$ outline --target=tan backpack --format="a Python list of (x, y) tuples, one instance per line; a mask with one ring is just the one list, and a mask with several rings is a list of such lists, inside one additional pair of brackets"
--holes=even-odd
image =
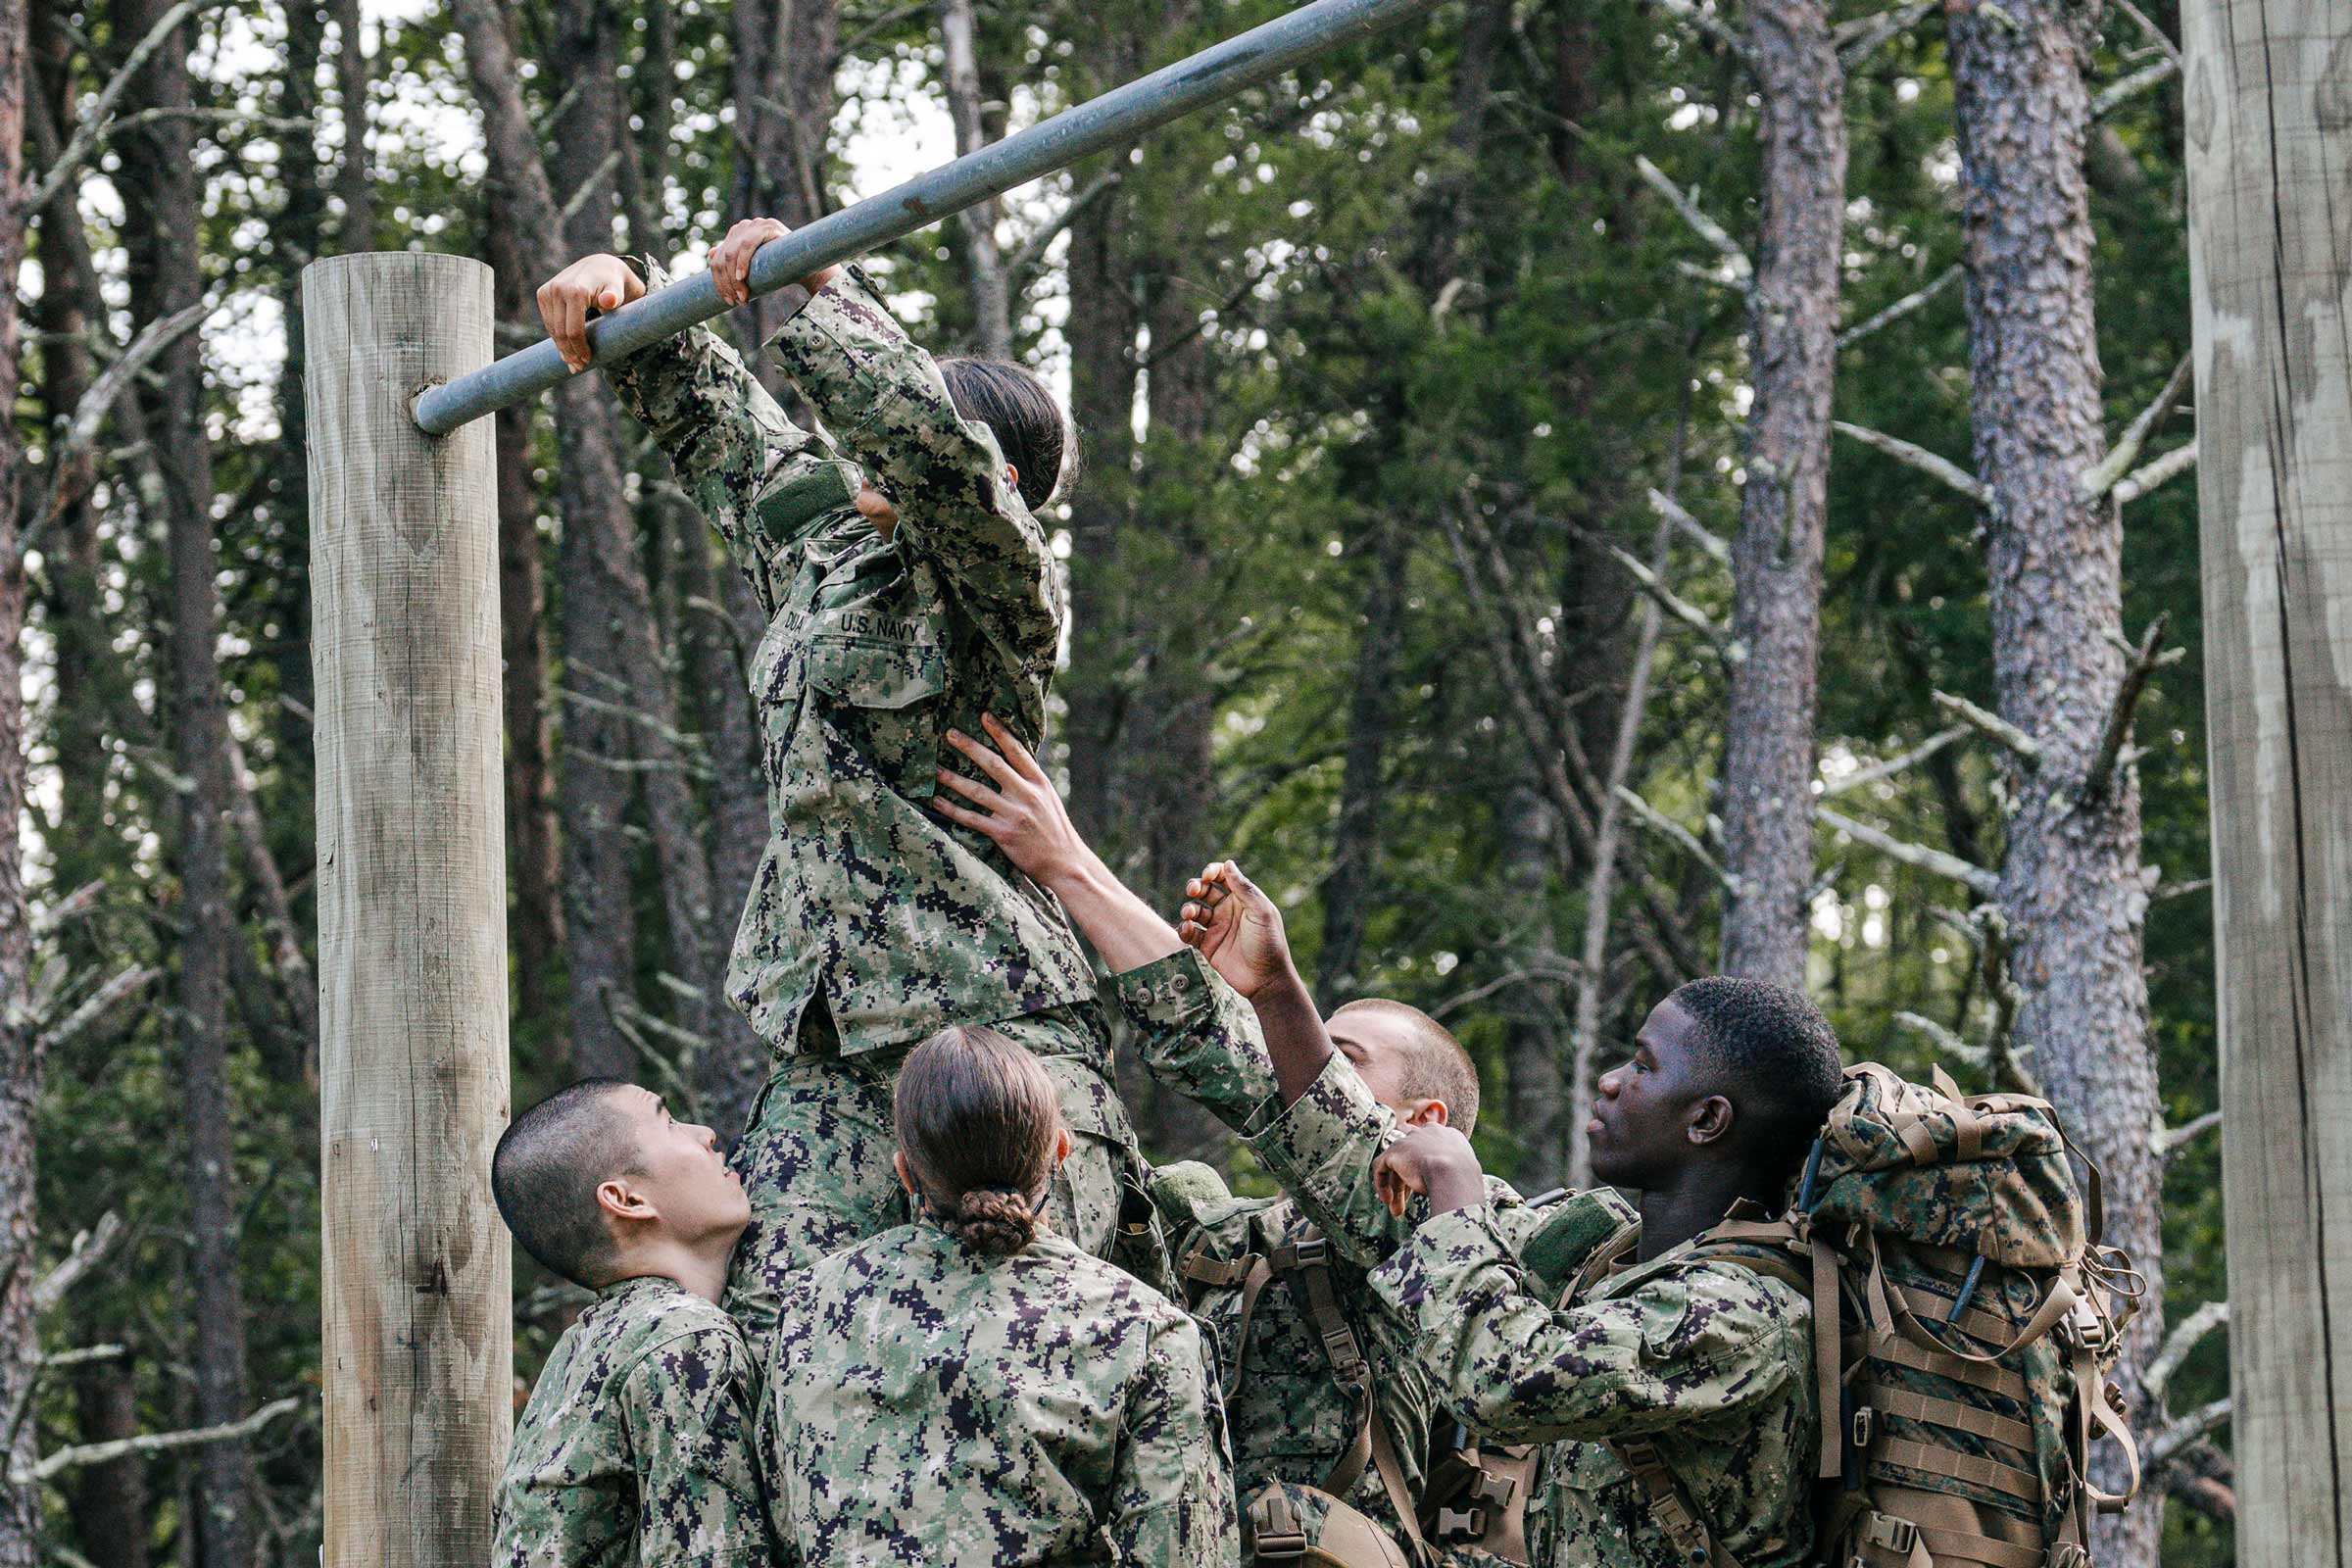
[[(2088, 1163), (2087, 1199), (2067, 1159), (2074, 1150), (2047, 1102), (2023, 1095), (1964, 1096), (1939, 1068), (1931, 1087), (1906, 1082), (1882, 1065), (1849, 1068), (1844, 1092), (1807, 1160), (1794, 1205), (1779, 1220), (1731, 1220), (1709, 1232), (1691, 1256), (1724, 1258), (1783, 1280), (1812, 1298), (1822, 1427), (1816, 1517), (1818, 1561), (1839, 1568), (2085, 1568), (2092, 1514), (2122, 1510), (2138, 1489), (2138, 1456), (2107, 1373), (2140, 1288), (2127, 1256), (2100, 1242), (2103, 1223), (2098, 1174)], [(1651, 1446), (1615, 1446), (1685, 1562), (1737, 1568)], [(2132, 1480), (2120, 1495), (2099, 1491), (2090, 1478), (2089, 1449), (2101, 1434), (2121, 1443)]]

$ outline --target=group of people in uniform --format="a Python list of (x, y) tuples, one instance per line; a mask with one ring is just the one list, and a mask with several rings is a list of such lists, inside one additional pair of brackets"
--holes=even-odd
[[(1051, 393), (1018, 366), (932, 357), (909, 340), (858, 268), (811, 274), (769, 344), (822, 430), (796, 425), (717, 335), (698, 327), (606, 369), (737, 560), (769, 618), (748, 675), (758, 707), (772, 827), (727, 970), (727, 990), (773, 1052), (773, 1069), (731, 1154), (648, 1089), (605, 1079), (573, 1084), (514, 1118), (492, 1162), (498, 1208), (527, 1253), (596, 1296), (559, 1341), (520, 1415), (497, 1500), (497, 1568), (645, 1564), (1170, 1563), (1360, 1561), (1367, 1525), (1398, 1562), (1666, 1565), (1685, 1560), (1659, 1517), (1659, 1487), (1709, 1523), (1721, 1567), (1792, 1568), (1811, 1557), (1808, 1453), (1817, 1441), (1809, 1300), (1775, 1277), (1692, 1252), (1714, 1228), (1777, 1205), (1840, 1085), (1838, 1041), (1802, 996), (1744, 979), (1695, 980), (1660, 1002), (1598, 1091), (1589, 1131), (1598, 1190), (1526, 1198), (1482, 1171), (1468, 1140), (1480, 1102), (1476, 1069), (1443, 1025), (1401, 1002), (1356, 1001), (1324, 1017), (1293, 964), (1279, 909), (1232, 861), (1207, 866), (1171, 921), (1125, 888), (1077, 833), (1037, 759), (1066, 611), (1041, 512), (1075, 468), (1074, 438)], [(1206, 1165), (1147, 1163), (1110, 1071), (1113, 1015), (1128, 1023), (1150, 1073), (1222, 1118), (1283, 1188), (1277, 1199), (1236, 1198)], [(662, 280), (653, 263), (592, 256), (539, 289), (547, 328), (574, 369), (589, 363), (585, 323)], [(720, 295), (741, 304), (752, 256), (782, 224), (739, 222), (709, 259)]]

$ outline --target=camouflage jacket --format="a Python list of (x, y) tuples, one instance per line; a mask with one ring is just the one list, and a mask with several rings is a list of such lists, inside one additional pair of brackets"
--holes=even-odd
[(759, 1445), (788, 1560), (848, 1568), (913, 1563), (1078, 1564), (1107, 1561), (1191, 1568), (1238, 1561), (1238, 1523), (1216, 1376), (1197, 1327), (1175, 1304), (1122, 1271), (1048, 1235), (1010, 1257), (985, 1258), (937, 1226), (921, 1223), (896, 1229), (824, 1258), (785, 1291), (759, 1425)]
[[(928, 812), (942, 757), (963, 765), (941, 737), (952, 726), (978, 735), (983, 712), (997, 712), (1033, 748), (1040, 741), (1065, 607), (1047, 535), (1008, 484), (993, 431), (958, 417), (934, 361), (902, 332), (861, 271), (853, 268), (812, 298), (770, 341), (831, 438), (795, 426), (728, 346), (699, 327), (609, 368), (610, 382), (669, 457), (680, 484), (727, 543), (770, 620), (750, 671), (768, 787), (771, 834), (739, 928), (726, 981), (730, 998), (779, 1055), (793, 1051), (800, 1012), (821, 995), (848, 1054), (914, 1042), (950, 1023), (993, 1021), (1091, 997), (1095, 982), (1058, 903), (1014, 869), (991, 842)], [(853, 506), (866, 481), (892, 498), (901, 521), (885, 541)]]
[(1537, 1561), (1560, 1568), (1684, 1568), (1609, 1441), (1648, 1439), (1724, 1547), (1746, 1568), (1786, 1568), (1809, 1560), (1812, 1460), (1817, 1437), (1809, 1300), (1787, 1285), (1733, 1262), (1690, 1257), (1706, 1237), (1607, 1278), (1563, 1309), (1551, 1306), (1573, 1275), (1577, 1251), (1555, 1242), (1578, 1216), (1565, 1204), (1535, 1228), (1490, 1206), (1430, 1217), (1420, 1200), (1398, 1220), (1371, 1192), (1370, 1161), (1389, 1137), (1389, 1119), (1343, 1061), (1339, 1061), (1258, 1136), (1261, 1154), (1309, 1212), (1367, 1258), (1394, 1252), (1370, 1277), (1377, 1294), (1414, 1324), (1413, 1343), (1444, 1405), (1497, 1442), (1545, 1442), (1541, 1511), (1529, 1524)]
[(639, 1276), (608, 1287), (559, 1340), (521, 1415), (495, 1503), (494, 1568), (606, 1568), (766, 1563), (771, 1541), (754, 1467), (751, 1362), (739, 1330), (722, 1310), (667, 1278)]
[[(1191, 1284), (1194, 1312), (1213, 1333), (1225, 1378), (1239, 1492), (1245, 1501), (1272, 1481), (1318, 1486), (1356, 1436), (1353, 1398), (1335, 1377), (1319, 1334), (1295, 1286), (1269, 1285), (1250, 1313), (1246, 1364), (1239, 1339), (1245, 1292), (1239, 1283)], [(1278, 1087), (1251, 1006), (1188, 951), (1111, 977), (1109, 992), (1136, 1030), (1139, 1052), (1154, 1077), (1198, 1100), (1238, 1130), (1258, 1138), (1283, 1121)], [(1333, 1247), (1330, 1265), (1335, 1297), (1370, 1366), (1375, 1398), (1395, 1443), (1408, 1489), (1418, 1502), (1432, 1450), (1433, 1423), (1444, 1423), (1441, 1441), (1450, 1444), (1452, 1429), (1408, 1343), (1414, 1330), (1369, 1290), (1366, 1250)], [(1320, 1234), (1293, 1199), (1236, 1200), (1206, 1167), (1187, 1164), (1155, 1171), (1152, 1191), (1181, 1274), (1188, 1256), (1211, 1266), (1260, 1254)], [(1401, 1539), (1396, 1512), (1376, 1472), (1368, 1467), (1346, 1499)], [(1549, 1210), (1527, 1206), (1506, 1184), (1495, 1181), (1489, 1190), (1500, 1222), (1531, 1234)], [(1493, 1560), (1464, 1550), (1446, 1560), (1462, 1563)]]

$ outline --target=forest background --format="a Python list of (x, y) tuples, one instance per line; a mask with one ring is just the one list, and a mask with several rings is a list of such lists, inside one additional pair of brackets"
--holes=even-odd
[[(1878, 0), (1456, 0), (1434, 17), (882, 252), (871, 265), (920, 338), (941, 351), (1013, 353), (1069, 390), (1088, 471), (1051, 519), (1076, 609), (1052, 747), (1080, 823), (1160, 906), (1204, 859), (1233, 853), (1281, 899), (1318, 996), (1409, 999), (1456, 1028), (1486, 1074), (1481, 1153), (1525, 1189), (1576, 1179), (1590, 1083), (1672, 984), (1721, 966), (1808, 985), (1856, 1057), (2051, 1092), (2109, 1173), (2115, 1231), (2150, 1267), (2128, 1385), (2152, 1482), (2102, 1562), (2214, 1564), (2230, 1558), (2211, 947), (2195, 514), (2182, 368), (2189, 338), (2180, 90), (2171, 0), (1894, 5)], [(531, 288), (569, 257), (603, 248), (695, 261), (741, 215), (801, 221), (1275, 14), (1267, 1), (474, 0), (384, 10), (346, 0), (6, 0), (0, 39), (28, 69), (0, 92), (0, 256), (21, 278), (0, 329), (21, 380), (0, 461), (1, 696), (0, 808), (23, 803), (20, 864), (0, 864), (0, 1221), (12, 1243), (0, 1288), (0, 1562), (114, 1568), (316, 1562), (320, 1507), (312, 695), (298, 270), (318, 256), (406, 246), (484, 258), (498, 269), (505, 348), (537, 337)], [(715, 984), (766, 825), (742, 667), (759, 612), (651, 448), (593, 377), (499, 420), (515, 1103), (587, 1071), (635, 1075), (731, 1130), (760, 1059)], [(1264, 1181), (1200, 1113), (1126, 1077), (1149, 1150)], [(530, 1376), (578, 1295), (518, 1269), (518, 1370)]]

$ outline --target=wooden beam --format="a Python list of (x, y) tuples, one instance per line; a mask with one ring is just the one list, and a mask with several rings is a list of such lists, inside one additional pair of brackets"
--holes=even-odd
[(2183, 5), (2198, 460), (2223, 1104), (2222, 1135), (2238, 1488), (2236, 1561), (2244, 1568), (2300, 1568), (2352, 1560), (2352, 352), (2340, 327), (2352, 299), (2352, 125), (2345, 117), (2345, 63), (2352, 58), (2352, 9), (2337, 0), (2189, 0)]
[(410, 402), (421, 388), (476, 369), (492, 359), (492, 270), (469, 259), (428, 254), (360, 254), (318, 262), (303, 271), (315, 619), (323, 1216), (324, 1561), (342, 1568), (477, 1568), (492, 1552), (491, 1497), (512, 1433), (511, 1250), (488, 1193), (490, 1152), (508, 1118), (507, 964), (497, 538), (492, 425), (481, 420), (436, 440), (417, 429)]

